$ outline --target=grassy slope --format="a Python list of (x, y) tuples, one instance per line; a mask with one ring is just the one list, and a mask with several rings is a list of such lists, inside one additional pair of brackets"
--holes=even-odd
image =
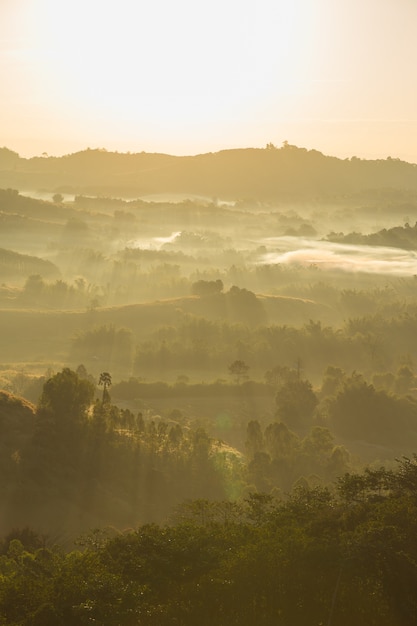
[[(189, 297), (168, 299), (161, 301), (86, 311), (63, 311), (6, 309), (0, 310), (0, 342), (2, 346), (1, 359), (4, 370), (5, 364), (32, 361), (47, 363), (67, 361), (73, 338), (77, 332), (81, 332), (105, 325), (131, 329), (138, 341), (144, 340), (156, 327), (168, 325), (177, 326), (189, 314), (208, 317), (205, 300), (191, 296)], [(323, 308), (312, 301), (298, 298), (270, 297), (262, 296), (261, 300), (267, 312), (269, 323), (290, 324), (305, 324), (312, 318), (317, 319), (322, 317)], [(212, 319), (218, 318), (214, 313)]]

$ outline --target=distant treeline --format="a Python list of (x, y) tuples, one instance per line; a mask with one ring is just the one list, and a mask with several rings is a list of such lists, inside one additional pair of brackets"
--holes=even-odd
[(400, 226), (388, 229), (383, 229), (375, 233), (368, 234), (364, 234), (356, 232), (352, 232), (347, 234), (333, 232), (328, 235), (327, 240), (339, 243), (347, 243), (356, 244), (394, 247), (406, 250), (413, 250), (417, 249), (417, 221), (412, 227), (407, 223), (402, 227)]
[(31, 189), (46, 188), (98, 194), (120, 194), (191, 193), (220, 198), (254, 198), (264, 200), (299, 198), (309, 198), (331, 194), (353, 193), (370, 189), (405, 188), (417, 191), (417, 170), (415, 165), (388, 157), (384, 160), (363, 160), (356, 157), (344, 160), (324, 155), (319, 151), (296, 147), (285, 142), (281, 149), (270, 144), (264, 149), (236, 149), (185, 157), (144, 153), (128, 154), (109, 152), (103, 149), (88, 149), (84, 151), (59, 157), (42, 156), (25, 159), (6, 148), (0, 149), (0, 186)]

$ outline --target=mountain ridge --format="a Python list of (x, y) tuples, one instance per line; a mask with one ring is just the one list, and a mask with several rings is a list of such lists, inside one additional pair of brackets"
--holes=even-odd
[(177, 156), (159, 153), (130, 153), (110, 152), (104, 149), (90, 149), (58, 157), (47, 156), (23, 158), (7, 148), (0, 148), (0, 187), (12, 187), (20, 190), (33, 189), (101, 195), (147, 195), (161, 193), (182, 193), (199, 194), (213, 198), (234, 199), (250, 198), (266, 201), (271, 201), (345, 195), (369, 190), (402, 189), (417, 192), (417, 165), (389, 157), (385, 159), (367, 160), (354, 157), (343, 159), (285, 143), (280, 149), (270, 144), (265, 148), (236, 148), (188, 156)]

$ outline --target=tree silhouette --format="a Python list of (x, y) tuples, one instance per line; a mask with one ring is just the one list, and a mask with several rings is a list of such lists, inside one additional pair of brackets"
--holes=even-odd
[(229, 373), (234, 377), (237, 384), (240, 384), (241, 380), (249, 378), (248, 377), (249, 366), (243, 361), (241, 360), (235, 360), (229, 367)]
[(102, 402), (104, 404), (107, 402), (109, 402), (110, 398), (108, 391), (108, 387), (110, 387), (112, 383), (112, 381), (110, 373), (106, 372), (102, 372), (100, 375), (99, 382), (99, 386), (103, 385), (103, 389)]
[(40, 400), (39, 401), (38, 409), (48, 411), (58, 423), (74, 423), (83, 419), (93, 399), (94, 393), (94, 386), (87, 380), (83, 380), (78, 377), (77, 373), (68, 368), (64, 368), (61, 372), (57, 373), (45, 382)]
[(289, 380), (283, 385), (279, 389), (276, 396), (277, 412), (277, 417), (284, 422), (291, 428), (306, 428), (311, 426), (312, 419), (314, 411), (318, 403), (318, 400), (313, 390), (311, 383), (307, 380), (298, 380)]

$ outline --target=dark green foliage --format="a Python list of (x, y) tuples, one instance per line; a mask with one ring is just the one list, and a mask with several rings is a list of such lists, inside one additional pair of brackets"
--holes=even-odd
[(45, 382), (39, 404), (40, 411), (44, 411), (51, 414), (57, 423), (61, 421), (66, 422), (72, 420), (76, 422), (85, 417), (87, 408), (91, 405), (95, 391), (93, 384), (89, 381), (85, 379), (80, 379), (76, 373), (68, 368), (64, 368), (61, 372), (55, 375)]
[[(239, 487), (241, 464), (238, 453), (210, 437), (203, 427), (184, 428), (172, 419), (144, 419), (141, 413), (136, 416), (128, 409), (121, 409), (111, 404), (109, 398), (93, 403), (96, 388), (90, 381), (85, 368), (78, 367), (79, 374), (67, 368), (45, 381), (35, 420), (32, 412), (32, 422), (28, 431), (19, 432), (5, 440), (10, 448), (5, 458), (9, 459), (0, 470), (4, 485), (3, 512), (10, 527), (22, 527), (29, 516), (33, 524), (44, 532), (62, 533), (71, 539), (79, 532), (87, 529), (90, 524), (112, 524), (119, 527), (135, 525), (140, 521), (161, 520), (169, 514), (173, 507), (185, 498), (205, 497), (216, 499)], [(103, 382), (108, 388), (110, 379), (108, 372), (103, 372)]]
[(348, 439), (363, 439), (369, 442), (374, 442), (384, 444), (396, 444), (406, 443), (409, 436), (417, 430), (417, 403), (414, 398), (395, 396), (383, 390), (376, 390), (373, 385), (368, 384), (360, 375), (354, 375), (345, 382), (343, 387), (329, 405), (328, 411), (332, 427), (336, 433)]
[(7, 554), (13, 541), (19, 541), (24, 549), (32, 553), (44, 546), (46, 538), (41, 536), (30, 527), (26, 526), (27, 527), (12, 529), (5, 537), (3, 541), (2, 554)]
[(168, 626), (179, 623), (185, 626), (239, 625), (246, 626), (333, 624), (340, 626), (412, 626), (417, 612), (417, 540), (416, 457), (401, 460), (393, 472), (382, 468), (344, 477), (335, 493), (323, 488), (307, 489), (299, 486), (283, 502), (265, 494), (254, 494), (237, 504), (203, 500), (189, 501), (177, 510), (176, 519), (169, 525), (145, 525), (124, 533), (95, 531), (83, 538), (84, 551), (63, 552), (56, 549), (26, 547), (17, 539), (10, 540), (7, 552), (0, 560), (0, 619), (11, 626), (50, 625), (62, 626), (95, 623), (111, 626), (121, 625)]
[(252, 421), (248, 424), (247, 431), (246, 447), (247, 455), (247, 481), (259, 491), (270, 493), (284, 493), (289, 490), (295, 485), (301, 483), (307, 485), (327, 484), (348, 470), (351, 462), (350, 455), (346, 448), (340, 445), (335, 445), (332, 433), (325, 427), (315, 426), (302, 438), (288, 428), (284, 422), (273, 422), (267, 425), (263, 432), (258, 421)]
[(266, 322), (266, 314), (262, 302), (258, 299), (254, 293), (244, 288), (240, 288), (236, 286), (232, 286), (229, 291), (225, 294), (225, 299), (226, 311), (234, 320), (253, 326), (259, 325)]
[(0, 468), (0, 487), (2, 495), (0, 504), (3, 517), (6, 513), (11, 485), (13, 484), (22, 456), (24, 450), (34, 435), (36, 422), (35, 413), (35, 406), (5, 391), (0, 391), (0, 439), (1, 443)]
[(318, 400), (309, 381), (295, 379), (297, 380), (290, 380), (282, 385), (279, 389), (276, 396), (277, 412), (278, 417), (283, 421), (291, 428), (298, 430), (304, 430), (311, 426), (313, 414), (315, 409), (318, 404)]

